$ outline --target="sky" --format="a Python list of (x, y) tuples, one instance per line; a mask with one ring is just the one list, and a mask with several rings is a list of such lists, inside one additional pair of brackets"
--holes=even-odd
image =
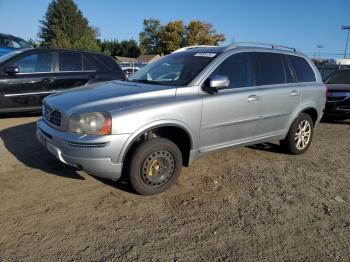
[[(294, 47), (311, 56), (318, 53), (317, 44), (324, 47), (318, 50), (326, 57), (327, 53), (342, 55), (345, 49), (346, 32), (340, 29), (342, 25), (350, 25), (350, 0), (237, 0), (175, 0), (171, 1), (161, 0), (133, 0), (129, 1), (109, 0), (75, 0), (85, 17), (89, 20), (90, 24), (99, 28), (101, 39), (116, 39), (121, 40), (133, 38), (138, 41), (138, 36), (142, 28), (143, 19), (150, 18), (157, 18), (164, 24), (172, 20), (182, 20), (186, 23), (192, 20), (200, 20), (211, 23), (219, 33), (224, 33), (227, 39), (224, 45), (233, 42), (261, 42), (281, 44)], [(27, 39), (31, 38), (37, 39), (39, 20), (43, 18), (50, 0), (0, 0), (0, 32), (12, 34)]]

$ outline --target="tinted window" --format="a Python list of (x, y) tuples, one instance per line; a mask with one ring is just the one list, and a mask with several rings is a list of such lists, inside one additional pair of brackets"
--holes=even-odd
[(113, 58), (106, 56), (95, 54), (87, 54), (87, 56), (90, 62), (93, 63), (96, 68), (100, 71), (106, 72), (111, 71), (118, 71), (120, 70), (119, 67), (116, 62), (114, 62)]
[(283, 62), (285, 70), (286, 81), (287, 83), (291, 83), (295, 82), (293, 76), (293, 74), (291, 66), (288, 62), (287, 57), (288, 56), (284, 55), (281, 57), (283, 58)]
[(59, 55), (59, 71), (82, 71), (82, 58), (81, 53), (75, 52), (60, 52)]
[(86, 71), (92, 70), (96, 70), (97, 68), (93, 62), (92, 62), (90, 57), (88, 57), (85, 53), (83, 56), (83, 70)]
[(266, 53), (260, 52), (262, 53), (255, 53), (256, 67), (255, 73), (256, 85), (268, 85), (285, 83), (285, 72), (281, 54), (270, 53)]
[(350, 84), (350, 70), (341, 70), (343, 71), (338, 71), (330, 75), (328, 79), (326, 81), (327, 84)]
[(14, 62), (13, 65), (17, 66), (19, 68), (19, 72), (22, 73), (30, 73), (49, 72), (53, 71), (53, 68), (52, 53), (38, 53), (36, 54), (32, 54), (24, 57)]
[(223, 75), (228, 77), (230, 81), (230, 86), (227, 88), (235, 88), (251, 86), (253, 85), (252, 73), (251, 66), (250, 55), (247, 53), (239, 53), (241, 54), (232, 55), (219, 65), (212, 74)]
[(0, 45), (10, 46), (10, 40), (8, 38), (4, 37), (0, 37)]
[(315, 75), (312, 69), (307, 61), (303, 58), (295, 56), (290, 56), (292, 55), (288, 56), (288, 57), (295, 72), (296, 76), (298, 82), (312, 82), (316, 80), (315, 77)]

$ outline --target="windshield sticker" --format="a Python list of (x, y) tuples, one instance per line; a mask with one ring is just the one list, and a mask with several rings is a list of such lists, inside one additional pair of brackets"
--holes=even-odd
[(197, 53), (193, 56), (207, 57), (212, 57), (216, 56), (216, 53)]

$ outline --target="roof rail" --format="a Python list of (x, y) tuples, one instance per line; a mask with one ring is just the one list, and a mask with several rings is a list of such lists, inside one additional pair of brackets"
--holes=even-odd
[(254, 42), (238, 42), (230, 45), (225, 48), (225, 51), (231, 49), (235, 48), (238, 46), (247, 46), (258, 47), (256, 46), (268, 47), (274, 49), (282, 49), (291, 50), (295, 52), (299, 52), (299, 50), (295, 48), (282, 45), (272, 44), (268, 43)]
[(196, 45), (192, 46), (187, 46), (176, 50), (171, 53), (174, 53), (186, 51), (193, 49), (200, 48), (207, 48), (218, 47), (220, 46), (206, 45)]

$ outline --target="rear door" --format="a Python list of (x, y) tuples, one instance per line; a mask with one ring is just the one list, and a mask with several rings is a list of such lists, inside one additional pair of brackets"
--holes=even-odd
[(258, 125), (257, 132), (257, 136), (266, 137), (277, 135), (283, 135), (285, 132), (290, 118), (296, 108), (300, 104), (301, 96), (301, 92), (300, 87), (294, 81), (293, 74), (290, 67), (283, 54), (264, 52), (256, 52), (252, 54), (254, 56), (255, 74), (256, 85), (260, 87), (261, 105), (261, 118)]
[(85, 85), (91, 78), (96, 76), (96, 70), (83, 70), (83, 56), (81, 52), (63, 51), (59, 51), (57, 54), (57, 58), (58, 62), (57, 64), (58, 68), (57, 69), (55, 89), (58, 92), (63, 90)]
[(0, 72), (0, 94), (1, 98), (0, 103), (0, 110), (5, 111), (15, 111), (28, 110), (40, 108), (43, 98), (53, 93), (53, 88), (55, 83), (54, 62), (53, 63), (54, 52), (48, 52), (43, 51), (39, 52), (34, 52), (21, 56), (14, 60), (4, 65), (3, 69), (7, 66), (14, 66), (18, 67), (19, 71), (18, 73), (10, 75)]

